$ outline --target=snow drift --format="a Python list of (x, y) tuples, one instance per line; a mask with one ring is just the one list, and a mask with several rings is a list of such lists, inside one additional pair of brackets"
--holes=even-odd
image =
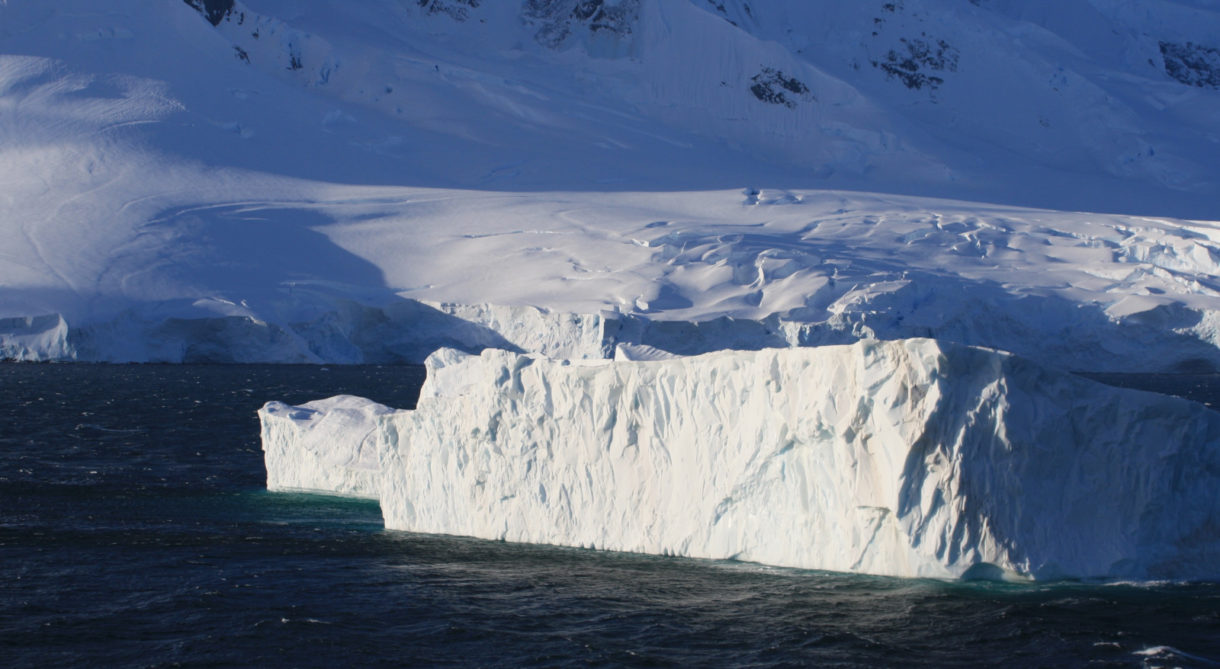
[(560, 361), (490, 349), (475, 357), (447, 349), (431, 356), (421, 398), (414, 411), (392, 411), (370, 402), (338, 397), (297, 408), (271, 402), (261, 412), (270, 488), (320, 490), (378, 498), (390, 529), (903, 576), (998, 577), (1212, 578), (1220, 575), (1220, 414), (1183, 400), (1105, 386), (1003, 353), (919, 339), (803, 349), (736, 351), (650, 361)]

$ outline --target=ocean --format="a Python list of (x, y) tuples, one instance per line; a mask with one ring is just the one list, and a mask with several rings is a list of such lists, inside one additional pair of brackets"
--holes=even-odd
[[(1049, 583), (1045, 584), (967, 583), (873, 577), (767, 567), (753, 564), (645, 556), (384, 531), (377, 504), (331, 497), (267, 493), (255, 411), (268, 399), (296, 403), (340, 393), (359, 394), (393, 406), (412, 407), (424, 376), (422, 368), (361, 366), (0, 364), (0, 667), (92, 666), (755, 666), (1220, 666), (1220, 584)], [(1220, 376), (1107, 375), (1101, 379), (1220, 402)]]

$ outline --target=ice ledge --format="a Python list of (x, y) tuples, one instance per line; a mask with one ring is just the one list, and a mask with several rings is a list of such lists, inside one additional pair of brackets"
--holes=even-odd
[(344, 397), (293, 408), (273, 402), (260, 412), (271, 488), (327, 490), (379, 498), (387, 528), (614, 550), (753, 561), (784, 566), (907, 576), (960, 577), (1015, 575), (1036, 578), (1214, 579), (1220, 572), (1220, 414), (1183, 400), (1105, 386), (995, 351), (914, 339), (801, 349), (736, 351), (644, 362), (596, 360), (567, 362), (491, 349), (475, 357), (447, 349), (428, 358), (428, 379), (416, 411), (398, 411)]

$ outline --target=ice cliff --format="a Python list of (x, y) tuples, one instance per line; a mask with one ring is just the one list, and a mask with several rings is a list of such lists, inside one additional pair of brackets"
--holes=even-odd
[(1194, 579), (1220, 577), (1220, 414), (1184, 400), (1108, 387), (1004, 353), (920, 339), (801, 349), (723, 352), (640, 362), (624, 360), (560, 361), (490, 349), (475, 357), (447, 349), (428, 358), (428, 378), (415, 411), (397, 411), (353, 398), (334, 398), (296, 408), (271, 402), (261, 412), (270, 488), (324, 491), (378, 498), (389, 529), (902, 576), (975, 577)]
[(379, 500), (381, 478), (376, 438), (378, 432), (377, 417), (390, 413), (392, 409), (363, 398), (344, 395), (294, 406), (276, 402), (268, 403), (260, 413), (263, 425), (261, 436), (268, 474), (267, 487), (271, 490), (312, 491)]

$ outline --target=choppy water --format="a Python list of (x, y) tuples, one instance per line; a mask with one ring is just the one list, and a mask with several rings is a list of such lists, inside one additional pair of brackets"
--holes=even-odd
[[(267, 398), (298, 402), (348, 391), (401, 407), (413, 404), (422, 369), (360, 367), (9, 365), (0, 366), (0, 665), (8, 667), (89, 666), (515, 666), (519, 665), (756, 666), (827, 664), (841, 666), (1216, 666), (1220, 658), (1220, 585), (966, 584), (868, 577), (385, 532), (376, 504), (313, 496), (266, 493), (255, 411)], [(1220, 389), (1218, 378), (1121, 379), (1126, 382)]]

